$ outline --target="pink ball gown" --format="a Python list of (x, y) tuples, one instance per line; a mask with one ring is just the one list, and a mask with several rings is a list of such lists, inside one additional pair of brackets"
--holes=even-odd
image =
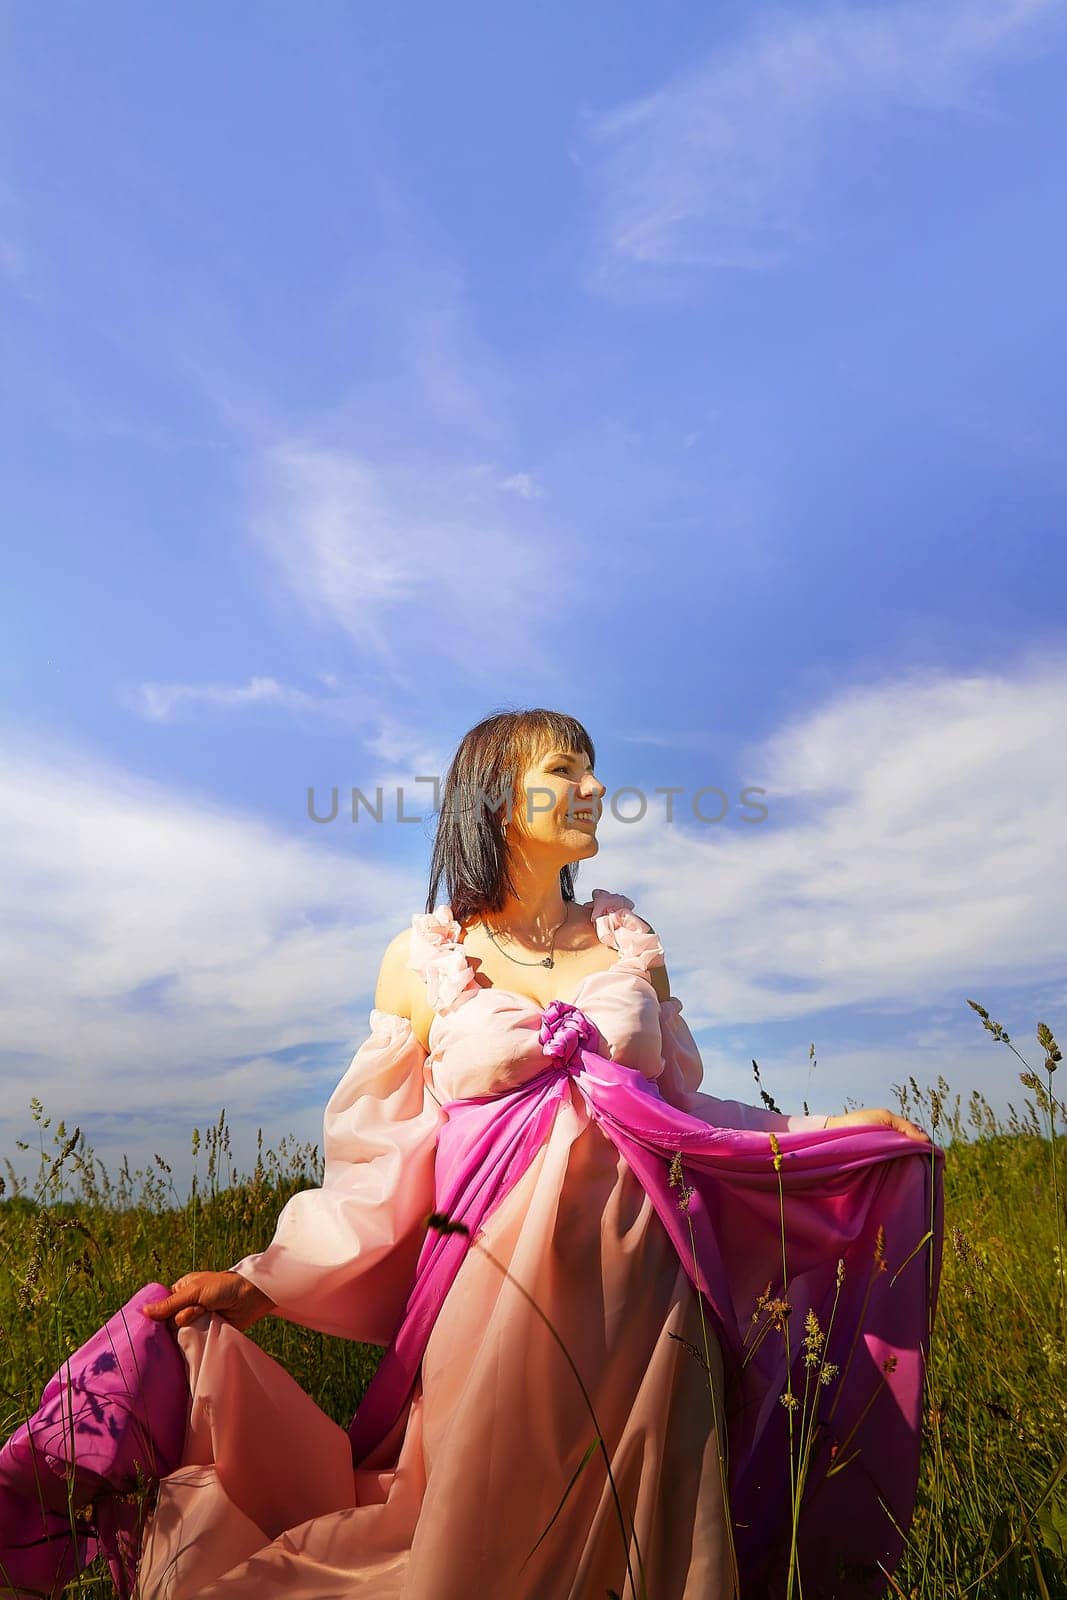
[[(478, 984), (448, 906), (412, 918), (410, 966), (423, 976), (434, 1015), (427, 1052), (407, 1019), (372, 1009), (369, 1033), (324, 1111), (325, 1183), (288, 1201), (269, 1246), (232, 1267), (272, 1297), (276, 1315), (316, 1330), (385, 1347), (380, 1365), (347, 1430), (334, 1423), (275, 1360), (213, 1313), (176, 1332), (129, 1310), (163, 1291), (143, 1289), (121, 1310), (139, 1351), (167, 1342), (183, 1359), (181, 1448), (155, 1437), (159, 1491), (145, 1527), (123, 1541), (109, 1532), (107, 1488), (124, 1484), (118, 1461), (89, 1509), (96, 1543), (66, 1553), (57, 1581), (102, 1547), (121, 1593), (142, 1600), (325, 1600), (358, 1595), (374, 1600), (601, 1600), (610, 1593), (660, 1600), (770, 1600), (784, 1594), (792, 1520), (790, 1454), (806, 1416), (811, 1449), (796, 1538), (807, 1600), (885, 1595), (915, 1509), (925, 1369), (941, 1271), (943, 1151), (877, 1126), (824, 1130), (824, 1116), (786, 1116), (701, 1092), (703, 1064), (677, 998), (660, 1001), (648, 975), (665, 953), (627, 896), (595, 890), (587, 910), (616, 960), (544, 1009), (524, 995)], [(42, 1528), (25, 1492), (33, 1419), (0, 1450), (0, 1557), (17, 1564)], [(831, 1382), (822, 1385), (802, 1343), (809, 1310), (822, 1327)], [(790, 1308), (776, 1328), (757, 1304), (768, 1289)], [(52, 1472), (64, 1467), (52, 1433)], [(427, 1229), (432, 1212), (453, 1225)]]

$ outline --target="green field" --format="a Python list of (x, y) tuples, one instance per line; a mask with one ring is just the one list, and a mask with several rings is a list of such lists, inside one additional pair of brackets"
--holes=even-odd
[[(936, 1086), (894, 1085), (900, 1111), (925, 1127), (946, 1148), (944, 1270), (924, 1416), (924, 1451), (916, 1515), (894, 1592), (927, 1600), (968, 1596), (1055, 1600), (1067, 1595), (1067, 1304), (1063, 1238), (1062, 1110), (1052, 1091), (1059, 1052), (1048, 1029), (1038, 1027), (1046, 1083), (1000, 1027), (981, 1013), (985, 1029), (1005, 1048), (1005, 1073), (1027, 1091), (1003, 1124), (976, 1090), (964, 1101), (942, 1078)], [(318, 1147), (282, 1141), (279, 1152), (259, 1150), (253, 1175), (233, 1172), (225, 1111), (205, 1136), (191, 1135), (196, 1175), (184, 1201), (176, 1193), (165, 1161), (111, 1179), (77, 1130), (55, 1125), (35, 1100), (41, 1167), (30, 1193), (8, 1163), (0, 1214), (0, 1338), (3, 1346), (0, 1440), (32, 1412), (51, 1373), (142, 1284), (196, 1270), (220, 1270), (270, 1241), (279, 1209), (292, 1193), (322, 1180)], [(381, 1353), (267, 1316), (246, 1334), (282, 1363), (331, 1418), (346, 1428)], [(65, 1591), (104, 1600), (114, 1592), (102, 1563)]]

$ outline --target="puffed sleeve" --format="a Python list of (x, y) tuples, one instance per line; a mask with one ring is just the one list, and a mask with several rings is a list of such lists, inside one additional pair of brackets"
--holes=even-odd
[(317, 1331), (372, 1344), (387, 1346), (404, 1308), (434, 1202), (434, 1161), (439, 1127), (447, 1120), (428, 1083), (427, 1054), (408, 1019), (374, 1008), (369, 1015), (370, 1031), (325, 1106), (323, 1131), (324, 1173), (322, 1186), (296, 1193), (281, 1210), (273, 1239), (263, 1251), (245, 1256), (231, 1268), (261, 1289), (274, 1303), (273, 1314)]
[(655, 1080), (663, 1098), (673, 1105), (718, 1127), (760, 1131), (790, 1132), (822, 1129), (826, 1124), (825, 1115), (787, 1115), (738, 1101), (720, 1099), (700, 1090), (704, 1068), (700, 1052), (682, 1011), (682, 1002), (677, 996), (660, 1002), (661, 1033), (664, 1063), (662, 1074)]

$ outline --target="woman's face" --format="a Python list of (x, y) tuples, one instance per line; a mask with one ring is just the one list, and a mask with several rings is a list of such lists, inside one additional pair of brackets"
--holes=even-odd
[(516, 835), (529, 845), (550, 848), (563, 860), (578, 859), (596, 854), (598, 849), (596, 832), (606, 788), (595, 776), (585, 752), (568, 752), (556, 747), (547, 747), (525, 771), (507, 837), (510, 844)]

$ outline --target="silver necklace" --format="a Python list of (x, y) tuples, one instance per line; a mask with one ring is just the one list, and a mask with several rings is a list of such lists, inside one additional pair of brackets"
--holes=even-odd
[(554, 968), (554, 947), (557, 934), (567, 921), (566, 913), (564, 918), (552, 934), (549, 954), (537, 961), (522, 961), (510, 955), (499, 944), (491, 929), (483, 923), (486, 932), (489, 938), (505, 957), (515, 964), (527, 966), (539, 965), (548, 968)]

